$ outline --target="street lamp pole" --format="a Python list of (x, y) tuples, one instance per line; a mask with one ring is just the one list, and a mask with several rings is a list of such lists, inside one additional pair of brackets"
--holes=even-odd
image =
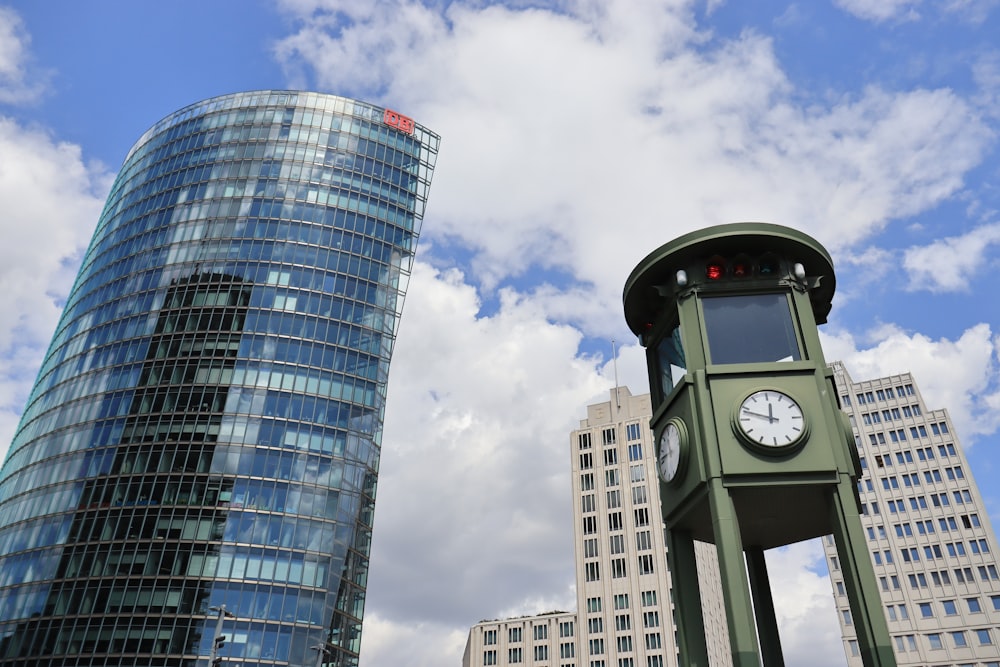
[(220, 649), (224, 646), (226, 638), (222, 633), (223, 622), (226, 617), (235, 617), (235, 615), (227, 610), (224, 604), (217, 607), (209, 607), (210, 611), (214, 611), (218, 612), (218, 616), (214, 633), (210, 655), (209, 667), (219, 667), (222, 663), (222, 659), (218, 654)]

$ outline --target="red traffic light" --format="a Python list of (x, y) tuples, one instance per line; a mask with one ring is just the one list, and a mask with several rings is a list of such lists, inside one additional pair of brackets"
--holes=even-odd
[(724, 277), (726, 272), (725, 259), (718, 257), (710, 259), (706, 266), (706, 277), (710, 280), (718, 280)]

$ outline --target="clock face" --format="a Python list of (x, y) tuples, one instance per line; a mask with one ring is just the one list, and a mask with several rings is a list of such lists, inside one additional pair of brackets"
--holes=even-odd
[(753, 392), (739, 404), (736, 417), (736, 423), (739, 433), (755, 445), (773, 449), (790, 447), (800, 442), (805, 434), (806, 426), (803, 411), (797, 402), (785, 393), (775, 390), (767, 389)]
[(674, 480), (680, 468), (682, 449), (682, 439), (681, 432), (677, 424), (672, 421), (667, 424), (660, 438), (659, 445), (658, 465), (661, 478), (668, 483)]

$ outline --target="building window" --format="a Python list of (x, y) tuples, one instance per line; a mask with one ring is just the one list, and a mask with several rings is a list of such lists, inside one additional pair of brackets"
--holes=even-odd
[(588, 619), (588, 634), (599, 634), (603, 632), (603, 618), (599, 617)]
[(616, 465), (618, 462), (617, 453), (617, 449), (604, 449), (604, 462), (605, 466)]
[(610, 554), (620, 554), (625, 552), (625, 546), (624, 535), (613, 535), (609, 537), (610, 547)]
[(592, 441), (590, 433), (582, 433), (578, 435), (579, 450), (590, 449), (592, 446)]
[(621, 507), (621, 497), (620, 490), (617, 489), (606, 492), (607, 500), (607, 505), (608, 509), (616, 509)]
[(580, 455), (580, 466), (581, 470), (591, 469), (593, 466), (592, 454), (588, 452)]
[(584, 541), (584, 552), (585, 558), (593, 558), (598, 557), (598, 542), (597, 538), (586, 538)]
[(600, 638), (597, 638), (589, 640), (589, 651), (591, 655), (600, 655), (604, 653), (604, 640)]
[(593, 473), (585, 473), (581, 475), (581, 490), (585, 491), (594, 490), (594, 477)]
[(548, 645), (538, 645), (534, 647), (534, 659), (537, 663), (537, 661), (546, 661), (548, 658)]
[(617, 558), (611, 560), (612, 572), (613, 578), (622, 578), (626, 577), (626, 567), (624, 558)]
[(655, 606), (657, 602), (657, 597), (655, 589), (650, 591), (645, 591), (641, 593), (642, 606)]
[(963, 648), (969, 646), (964, 631), (955, 631), (950, 633), (955, 647), (958, 648)]
[(570, 659), (575, 657), (575, 643), (561, 643), (560, 646), (560, 659)]
[(508, 651), (509, 655), (508, 658), (508, 662), (512, 664), (520, 663), (522, 662), (523, 652), (521, 646), (516, 648), (510, 648)]
[(988, 645), (992, 645), (993, 642), (990, 629), (978, 629), (974, 631), (977, 637), (978, 644), (982, 646)]
[(646, 486), (634, 486), (632, 489), (633, 500), (633, 504), (636, 505), (645, 504), (647, 501), (647, 495)]
[(622, 636), (618, 636), (616, 639), (617, 648), (619, 652), (624, 653), (631, 652), (633, 649), (633, 644), (631, 635), (626, 635)]
[(518, 627), (509, 628), (508, 635), (508, 641), (513, 643), (514, 642), (522, 642), (522, 628)]
[(602, 608), (602, 603), (600, 597), (593, 597), (587, 599), (587, 613), (597, 613), (601, 612)]
[(636, 543), (638, 551), (644, 551), (652, 549), (652, 544), (650, 531), (640, 531), (636, 533)]
[(589, 562), (585, 564), (585, 578), (587, 582), (600, 581), (599, 568), (599, 562)]
[(596, 504), (594, 494), (586, 494), (581, 497), (581, 502), (582, 512), (587, 513), (596, 511)]
[(571, 637), (574, 635), (574, 621), (568, 621), (566, 622), (560, 622), (559, 626), (560, 628), (560, 638)]
[(609, 530), (612, 531), (623, 530), (622, 513), (620, 512), (613, 512), (608, 514), (608, 520)]
[(643, 612), (643, 624), (645, 628), (654, 628), (659, 627), (659, 616), (657, 611), (652, 611), (648, 612)]
[(618, 486), (620, 482), (619, 471), (616, 469), (605, 470), (605, 477), (606, 481), (605, 484), (607, 487), (611, 487)]
[(653, 557), (651, 554), (639, 555), (639, 574), (642, 575), (653, 574), (654, 570), (653, 561)]
[(645, 465), (640, 464), (630, 466), (630, 478), (633, 483), (645, 481)]
[(484, 652), (483, 657), (483, 665), (497, 665), (497, 650), (489, 650)]
[(494, 629), (484, 631), (484, 645), (495, 645), (497, 642), (497, 638), (498, 630)]
[(616, 615), (616, 631), (620, 632), (625, 631), (631, 630), (631, 616), (627, 614)]
[(536, 625), (533, 629), (533, 635), (535, 640), (543, 640), (547, 639), (547, 635), (548, 625)]
[(641, 436), (641, 428), (639, 423), (632, 423), (626, 425), (627, 440), (639, 440)]
[(641, 508), (634, 510), (635, 522), (637, 527), (643, 527), (649, 525), (649, 515), (648, 508)]
[(940, 633), (931, 633), (927, 635), (928, 642), (931, 649), (942, 649), (943, 647)]
[(597, 518), (594, 516), (587, 516), (583, 518), (583, 532), (585, 535), (594, 534), (597, 532)]
[(616, 610), (629, 608), (629, 603), (628, 594), (618, 594), (614, 596), (614, 609)]
[(602, 441), (605, 446), (612, 445), (616, 443), (616, 432), (614, 428), (607, 428), (602, 430)]
[(638, 443), (628, 445), (628, 455), (629, 461), (638, 461), (642, 460), (642, 445)]

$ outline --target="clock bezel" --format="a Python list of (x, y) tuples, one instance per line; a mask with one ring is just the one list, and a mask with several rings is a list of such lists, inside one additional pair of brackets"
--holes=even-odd
[[(689, 441), (688, 432), (684, 421), (679, 418), (675, 417), (667, 420), (660, 431), (656, 441), (656, 468), (658, 478), (665, 484), (676, 484), (683, 478), (688, 459)], [(661, 444), (663, 439), (672, 424), (678, 430), (678, 462), (673, 477), (668, 480), (664, 476), (660, 462)]]
[[(735, 404), (732, 412), (731, 423), (734, 432), (745, 446), (756, 452), (774, 456), (785, 456), (800, 449), (808, 439), (810, 428), (808, 416), (801, 401), (787, 391), (771, 386), (758, 386), (742, 395)], [(743, 406), (750, 397), (765, 392), (780, 394), (794, 403), (802, 414), (802, 428), (799, 434), (789, 442), (773, 445), (765, 444), (754, 438), (745, 431), (740, 420), (740, 413)]]

